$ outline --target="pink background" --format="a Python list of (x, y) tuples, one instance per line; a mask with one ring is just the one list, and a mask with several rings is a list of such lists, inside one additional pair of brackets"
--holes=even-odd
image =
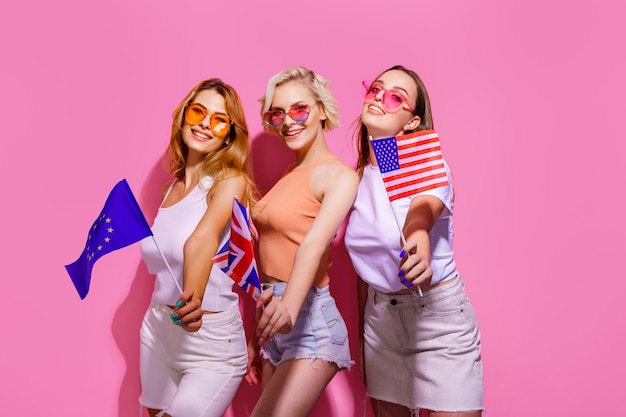
[[(478, 313), (483, 337), (486, 401), (490, 417), (613, 415), (623, 408), (623, 377), (626, 370), (623, 272), (618, 260), (624, 256), (624, 133), (618, 134), (625, 108), (624, 5), (619, 1), (548, 2), (544, 1), (390, 0), (382, 2), (322, 0), (315, 2), (112, 0), (104, 2), (70, 0), (54, 1), (4, 1), (0, 7), (2, 154), (3, 199), (0, 226), (2, 246), (3, 314), (0, 405), (3, 414), (17, 416), (136, 416), (138, 411), (138, 331), (153, 285), (135, 245), (107, 256), (96, 264), (90, 294), (81, 302), (64, 268), (82, 252), (87, 230), (99, 212), (110, 189), (120, 178), (127, 178), (149, 220), (153, 218), (165, 178), (160, 161), (168, 139), (171, 113), (181, 98), (201, 79), (217, 76), (232, 84), (242, 96), (253, 141), (255, 172), (261, 188), (266, 190), (291, 157), (277, 140), (261, 133), (258, 101), (270, 76), (291, 65), (307, 65), (330, 79), (340, 104), (343, 127), (327, 135), (332, 148), (346, 163), (354, 164), (349, 126), (360, 110), (360, 82), (399, 62), (420, 72), (431, 93), (437, 129), (457, 181), (456, 258)], [(312, 416), (364, 416), (364, 389), (356, 369), (337, 375), (318, 404)], [(357, 347), (354, 275), (340, 241), (335, 247), (332, 289), (349, 326), (354, 355)], [(243, 384), (227, 416), (247, 416), (259, 391)]]

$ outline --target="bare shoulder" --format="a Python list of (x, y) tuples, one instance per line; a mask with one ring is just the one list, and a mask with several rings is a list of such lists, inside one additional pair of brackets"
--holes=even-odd
[(353, 177), (358, 179), (357, 174), (355, 169), (349, 166), (339, 159), (331, 159), (320, 164), (314, 168), (315, 175), (328, 176), (336, 178), (339, 177), (344, 178), (348, 180)]
[(223, 175), (214, 185), (207, 196), (207, 200), (214, 200), (215, 198), (222, 199), (228, 199), (230, 202), (235, 195), (241, 201), (245, 195), (245, 191), (248, 185), (248, 181), (245, 175), (239, 171), (235, 170), (230, 170)]
[(359, 180), (357, 172), (339, 159), (332, 159), (315, 167), (313, 171), (313, 186), (315, 194), (319, 196), (318, 192), (325, 194), (330, 191), (345, 192), (355, 192), (358, 186)]
[(169, 181), (168, 181), (162, 186), (161, 191), (161, 197), (164, 198), (166, 198), (165, 197), (172, 186), (176, 180), (177, 179), (173, 179)]
[(216, 186), (231, 187), (238, 187), (247, 185), (247, 179), (244, 174), (240, 171), (234, 169), (230, 169), (220, 178), (216, 184)]

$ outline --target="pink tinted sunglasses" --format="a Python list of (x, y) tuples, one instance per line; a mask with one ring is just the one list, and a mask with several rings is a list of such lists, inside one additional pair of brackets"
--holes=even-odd
[(408, 99), (401, 91), (393, 89), (385, 89), (381, 83), (374, 81), (362, 81), (362, 91), (363, 95), (366, 100), (371, 100), (377, 97), (383, 91), (382, 100), (383, 105), (388, 112), (394, 113), (400, 111), (402, 108), (402, 104), (406, 104), (409, 110), (413, 113), (415, 112), (414, 107), (409, 103)]

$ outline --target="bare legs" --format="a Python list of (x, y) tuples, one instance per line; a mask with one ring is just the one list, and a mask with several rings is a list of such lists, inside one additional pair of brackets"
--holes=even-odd
[[(155, 417), (163, 410), (160, 410), (148, 408), (148, 410), (150, 417)], [(167, 414), (163, 414), (162, 417), (171, 417)]]
[(272, 365), (265, 361), (262, 369), (263, 391), (250, 417), (302, 417), (307, 416), (327, 385), (339, 369), (335, 364), (328, 363), (321, 359), (301, 359), (284, 362), (274, 369)]
[[(416, 414), (412, 414), (410, 409), (401, 405), (371, 398), (370, 398), (375, 417), (412, 417)], [(482, 411), (464, 412), (438, 412), (426, 410), (420, 410), (419, 417), (482, 417)]]

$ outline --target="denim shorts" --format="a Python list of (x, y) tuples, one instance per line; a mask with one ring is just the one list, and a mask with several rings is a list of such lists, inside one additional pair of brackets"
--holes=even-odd
[[(322, 288), (315, 287), (311, 288), (300, 310), (295, 324), (292, 330), (286, 334), (277, 333), (263, 344), (261, 351), (262, 356), (275, 366), (287, 361), (299, 359), (321, 359), (327, 362), (336, 364), (340, 369), (348, 369), (355, 363), (351, 360), (347, 329), (345, 323), (327, 286)], [(274, 297), (282, 298), (287, 284), (283, 283), (272, 284)]]
[(368, 395), (373, 398), (402, 405), (408, 408), (447, 412), (458, 412), (483, 410), (483, 373), (481, 355), (480, 333), (474, 309), (466, 294), (460, 277), (447, 284), (428, 291), (421, 297), (417, 294), (393, 295), (382, 293), (370, 287), (364, 317), (364, 355)]

